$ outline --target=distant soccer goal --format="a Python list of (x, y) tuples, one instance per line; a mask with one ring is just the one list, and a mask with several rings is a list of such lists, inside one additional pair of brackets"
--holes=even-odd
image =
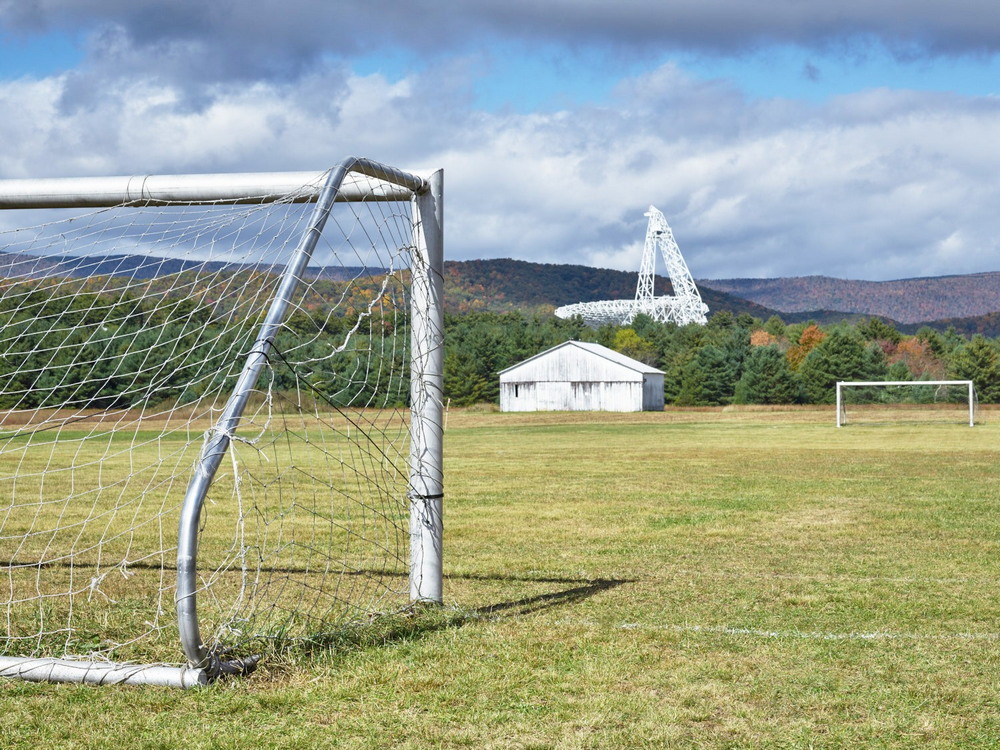
[(0, 675), (27, 679), (191, 685), (252, 668), (261, 656), (306, 642), (317, 644), (420, 601), (441, 602), (442, 190), (440, 171), (426, 178), (353, 157), (327, 172), (0, 181), (0, 231)]
[(977, 418), (978, 402), (973, 381), (962, 380), (942, 381), (850, 381), (836, 382), (837, 427), (850, 423), (897, 422), (909, 421), (965, 423), (974, 427)]

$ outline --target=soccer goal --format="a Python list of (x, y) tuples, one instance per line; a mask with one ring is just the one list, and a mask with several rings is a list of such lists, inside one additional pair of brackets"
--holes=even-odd
[(322, 645), (420, 601), (441, 602), (441, 506), (443, 182), (441, 171), (424, 177), (354, 157), (325, 172), (0, 181), (0, 245), (0, 675), (34, 680), (190, 686), (251, 669), (264, 656), (308, 643)]
[(849, 423), (898, 422), (906, 421), (967, 423), (970, 427), (976, 424), (978, 402), (973, 381), (965, 380), (939, 380), (935, 381), (845, 381), (836, 383), (837, 428)]

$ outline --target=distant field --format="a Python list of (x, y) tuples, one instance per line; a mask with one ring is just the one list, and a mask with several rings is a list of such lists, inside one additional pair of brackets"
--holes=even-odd
[(906, 424), (834, 428), (832, 409), (681, 410), (633, 415), (581, 414), (500, 414), (487, 410), (450, 411), (446, 431), (446, 611), (402, 622), (383, 642), (266, 665), (250, 679), (191, 692), (0, 683), (0, 747), (88, 746), (299, 747), (992, 747), (1000, 743), (1000, 599), (1000, 420), (985, 412), (982, 425)]

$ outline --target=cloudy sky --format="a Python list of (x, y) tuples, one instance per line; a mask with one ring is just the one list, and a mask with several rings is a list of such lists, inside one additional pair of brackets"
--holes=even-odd
[(323, 169), (349, 155), (366, 156), (415, 171), (444, 167), (446, 178), (446, 252), (451, 259), (502, 257), (637, 270), (648, 204), (663, 210), (696, 278), (759, 277), (822, 274), (848, 278), (881, 279), (1000, 270), (1000, 5), (991, 0), (485, 0), (0, 0), (0, 177)]

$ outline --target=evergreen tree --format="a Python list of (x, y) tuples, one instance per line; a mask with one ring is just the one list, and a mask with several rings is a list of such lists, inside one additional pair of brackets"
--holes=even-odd
[(786, 336), (786, 326), (782, 319), (776, 315), (772, 315), (763, 326), (763, 330), (767, 331), (771, 335), (780, 340)]
[(655, 336), (663, 324), (657, 322), (647, 314), (639, 313), (633, 319), (630, 326), (639, 336), (650, 341)]
[(926, 344), (935, 357), (945, 357), (950, 351), (948, 345), (943, 336), (937, 331), (927, 326), (922, 326), (915, 334), (916, 339)]
[(800, 388), (784, 354), (774, 345), (753, 348), (745, 361), (742, 376), (735, 387), (734, 403), (745, 404), (786, 404), (800, 401)]
[(749, 353), (749, 331), (743, 328), (733, 327), (721, 345), (701, 347), (682, 370), (682, 380), (677, 402), (682, 405), (724, 405), (732, 402), (736, 385), (742, 375), (744, 362)]
[(1000, 357), (994, 344), (990, 342), (980, 335), (975, 335), (972, 340), (954, 352), (951, 363), (951, 375), (956, 379), (970, 380), (974, 382), (978, 397), (981, 402), (995, 403), (1000, 402)]
[(467, 352), (449, 352), (444, 359), (444, 365), (443, 386), (446, 397), (456, 406), (466, 406), (491, 400), (490, 384), (484, 376), (477, 362)]
[(725, 354), (719, 347), (708, 346), (698, 350), (693, 358), (683, 368), (680, 390), (676, 400), (679, 405), (690, 406), (716, 405), (728, 402), (723, 400), (727, 391), (728, 371)]
[(838, 330), (831, 333), (818, 344), (805, 358), (798, 371), (807, 402), (823, 404), (833, 403), (835, 399), (835, 385), (837, 381), (877, 379), (879, 361), (884, 371), (884, 356), (879, 360), (873, 349), (866, 349), (860, 336)]
[(704, 345), (705, 335), (705, 327), (693, 323), (682, 327), (670, 323), (669, 334), (660, 340), (661, 349), (660, 368), (665, 372), (664, 385), (666, 403), (679, 403), (681, 388), (685, 380), (684, 371), (699, 349)]
[(888, 372), (888, 366), (885, 353), (879, 344), (872, 342), (865, 350), (863, 360), (863, 368), (859, 378), (872, 381), (882, 380), (886, 379)]
[(876, 317), (872, 317), (857, 326), (857, 332), (867, 341), (886, 341), (897, 345), (902, 339), (902, 334), (892, 325), (887, 323), (881, 319)]
[(886, 380), (899, 381), (910, 381), (914, 379), (909, 369), (905, 363), (901, 361), (897, 361), (889, 366), (886, 375)]

